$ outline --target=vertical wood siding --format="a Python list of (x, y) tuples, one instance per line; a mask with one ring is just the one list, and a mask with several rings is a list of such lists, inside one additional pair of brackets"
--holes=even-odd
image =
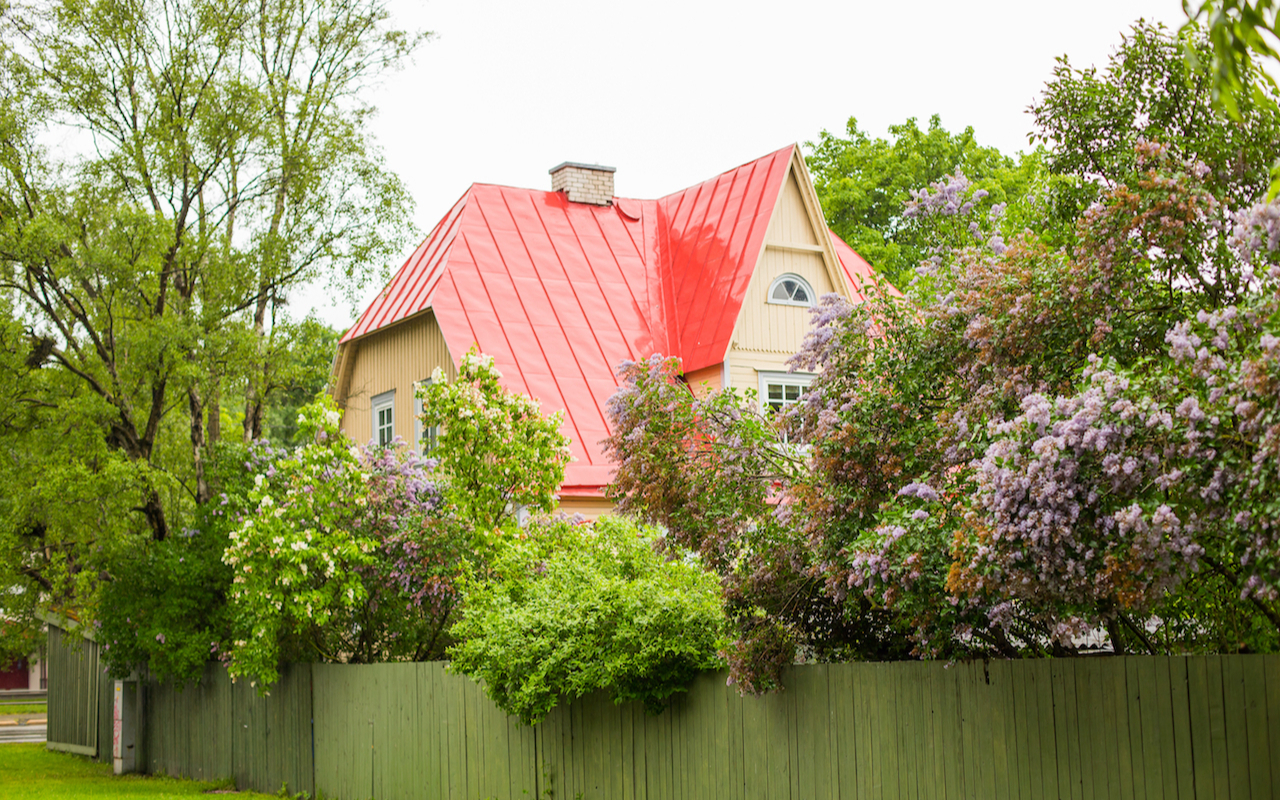
[(368, 442), (373, 435), (370, 401), (373, 397), (391, 390), (395, 391), (395, 433), (408, 441), (414, 436), (413, 409), (414, 383), (430, 377), (435, 368), (440, 367), (451, 381), (456, 375), (456, 369), (439, 325), (430, 311), (348, 343), (357, 350), (346, 357), (354, 359), (346, 396), (337, 398), (338, 405), (344, 408), (342, 430), (356, 442)]
[[(699, 800), (706, 798), (1021, 798), (1275, 798), (1280, 786), (1280, 655), (1081, 658), (943, 664), (932, 662), (862, 663), (797, 666), (784, 671), (784, 692), (745, 698), (718, 673), (703, 674), (659, 716), (636, 704), (615, 705), (601, 693), (558, 707), (538, 726), (526, 728), (494, 707), (479, 686), (440, 663), (291, 666), (267, 699), (211, 666), (199, 685), (180, 690), (151, 685), (145, 723), (149, 770), (193, 777), (234, 777), (240, 789), (305, 791), (335, 800), (429, 798), (545, 798)], [(90, 679), (50, 650), (50, 710), (55, 709), (55, 687), (71, 692), (68, 676)]]
[(819, 241), (808, 216), (794, 172), (788, 175), (774, 213), (767, 230), (766, 242), (781, 242), (816, 245)]

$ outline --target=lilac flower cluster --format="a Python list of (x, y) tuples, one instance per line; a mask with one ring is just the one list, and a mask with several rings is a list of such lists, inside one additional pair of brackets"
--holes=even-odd
[(973, 545), (966, 568), (974, 577), (974, 585), (1039, 609), (1056, 619), (1062, 609), (1083, 609), (1084, 616), (1101, 614), (1112, 608), (1145, 611), (1196, 567), (1203, 549), (1194, 539), (1199, 524), (1194, 514), (1179, 514), (1148, 491), (1164, 474), (1165, 457), (1176, 450), (1179, 437), (1173, 434), (1173, 416), (1151, 397), (1131, 397), (1129, 378), (1095, 361), (1084, 375), (1088, 386), (1080, 395), (1051, 399), (1036, 393), (1023, 398), (1021, 415), (993, 426), (994, 440), (978, 464), (979, 506), (986, 513), (989, 527)]
[(911, 199), (906, 204), (904, 213), (908, 218), (937, 215), (946, 216), (965, 216), (971, 213), (979, 202), (989, 194), (984, 188), (971, 191), (972, 183), (959, 168), (952, 175), (947, 176), (945, 180), (931, 184), (929, 188), (911, 191)]
[(1254, 265), (1260, 256), (1269, 257), (1280, 250), (1280, 198), (1267, 202), (1262, 202), (1240, 211), (1232, 216), (1232, 228), (1228, 244), (1246, 264)]

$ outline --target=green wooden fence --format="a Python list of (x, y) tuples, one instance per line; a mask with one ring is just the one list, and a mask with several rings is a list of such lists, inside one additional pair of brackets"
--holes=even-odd
[(111, 758), (111, 735), (112, 681), (104, 674), (99, 658), (99, 644), (77, 633), (69, 633), (56, 625), (49, 624), (47, 641), (48, 683), (46, 738), (49, 748), (85, 755), (107, 761)]
[[(300, 665), (291, 668), (266, 699), (211, 666), (195, 688), (150, 687), (146, 707), (145, 763), (154, 771), (196, 777), (234, 776), (240, 788), (321, 792), (325, 798), (441, 798), (686, 799), (705, 798), (1052, 798), (1280, 798), (1280, 656), (1179, 657), (1126, 657), (957, 664), (919, 663), (811, 665), (788, 670), (786, 691), (761, 698), (742, 698), (720, 673), (704, 675), (663, 714), (651, 717), (638, 704), (615, 706), (604, 696), (591, 696), (559, 708), (535, 728), (523, 727), (496, 709), (473, 682), (446, 672), (442, 664)], [(51, 662), (50, 706), (55, 686)]]
[(272, 794), (286, 786), (290, 792), (314, 793), (312, 733), (312, 664), (289, 665), (268, 697), (263, 697), (246, 681), (233, 683), (221, 665), (209, 664), (199, 682), (180, 687), (169, 684), (151, 684), (147, 690), (142, 738), (142, 761), (149, 773), (203, 779), (233, 777), (238, 787)]

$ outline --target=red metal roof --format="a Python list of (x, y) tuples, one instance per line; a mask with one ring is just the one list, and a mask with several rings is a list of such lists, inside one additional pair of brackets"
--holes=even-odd
[[(567, 469), (563, 494), (595, 493), (610, 482), (613, 468), (597, 444), (608, 435), (604, 406), (617, 387), (614, 370), (620, 362), (659, 353), (679, 356), (688, 371), (722, 362), (794, 151), (793, 145), (659, 200), (616, 199), (610, 207), (568, 202), (565, 193), (475, 184), (455, 204), (341, 340), (347, 342), (432, 308), (455, 359), (474, 345), (494, 358), (507, 388), (540, 399), (546, 412), (562, 410), (574, 460)], [(855, 252), (832, 234), (841, 262), (853, 287), (872, 270)]]

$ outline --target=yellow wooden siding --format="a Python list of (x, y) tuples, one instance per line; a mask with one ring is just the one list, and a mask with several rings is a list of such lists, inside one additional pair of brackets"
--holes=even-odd
[(718, 391), (721, 387), (723, 379), (723, 364), (718, 364), (685, 374), (685, 379), (695, 395), (701, 397), (710, 392)]
[(610, 499), (603, 497), (577, 496), (565, 496), (560, 498), (558, 511), (570, 515), (578, 513), (589, 519), (594, 520), (603, 515), (611, 514), (615, 506)]
[(816, 245), (820, 242), (815, 233), (804, 204), (795, 174), (793, 172), (788, 175), (766, 233), (766, 242), (784, 242), (798, 244)]
[(353, 359), (346, 395), (337, 399), (340, 406), (345, 406), (342, 428), (351, 438), (364, 444), (373, 437), (371, 399), (388, 391), (395, 390), (395, 434), (409, 441), (414, 437), (413, 411), (414, 383), (429, 377), (436, 367), (440, 367), (451, 381), (457, 374), (443, 335), (432, 313), (427, 312), (347, 344), (357, 349), (346, 357)]
[(810, 326), (810, 310), (806, 307), (767, 303), (768, 293), (773, 280), (781, 275), (789, 273), (798, 275), (808, 281), (817, 296), (834, 291), (820, 254), (790, 251), (767, 247), (762, 254), (747, 291), (734, 335), (734, 345), (737, 349), (790, 355), (797, 352)]

